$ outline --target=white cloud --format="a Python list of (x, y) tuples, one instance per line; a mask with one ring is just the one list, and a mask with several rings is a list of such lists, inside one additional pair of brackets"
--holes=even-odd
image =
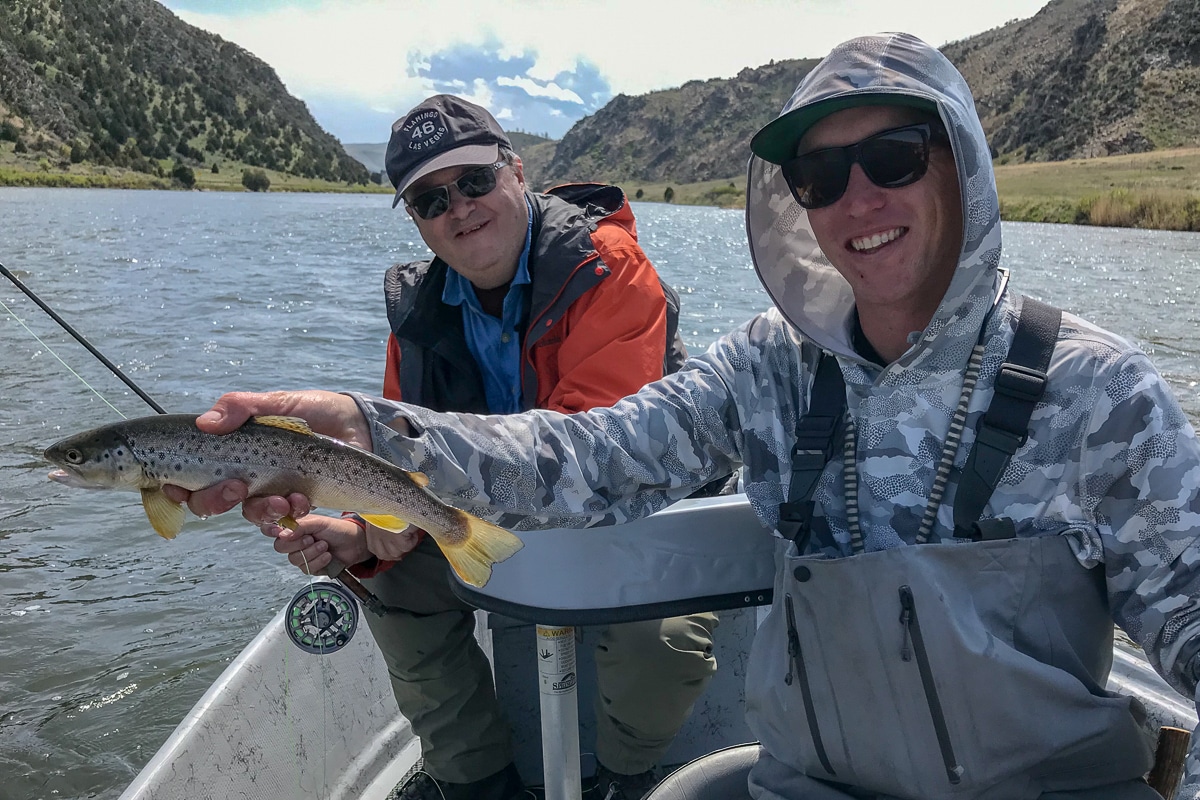
[(476, 79), (468, 91), (461, 92), (460, 96), (478, 105), (482, 106), (491, 110), (493, 105), (493, 94), (491, 89), (485, 81), (481, 79)]
[(499, 77), (496, 82), (502, 86), (509, 86), (519, 88), (532, 97), (544, 97), (583, 105), (583, 100), (575, 92), (562, 88), (552, 82), (544, 86), (528, 78), (515, 78)]
[[(183, 20), (238, 43), (273, 66), (292, 93), (300, 97), (335, 97), (401, 113), (434, 90), (429, 79), (409, 76), (409, 58), (420, 57), (428, 69), (431, 56), (454, 47), (500, 48), (501, 57), (534, 56), (535, 65), (511, 83), (536, 96), (584, 103), (577, 95), (554, 82), (559, 73), (573, 71), (581, 59), (591, 63), (610, 84), (613, 93), (637, 94), (680, 85), (690, 80), (732, 76), (745, 67), (760, 66), (772, 60), (819, 57), (844, 38), (882, 30), (906, 30), (937, 46), (1035, 13), (1047, 0), (933, 0), (925, 3), (882, 0), (609, 0), (602, 5), (567, 0), (329, 0), (322, 5), (225, 16), (178, 11)], [(168, 5), (184, 5), (188, 0), (161, 0)], [(474, 87), (474, 100), (483, 95)]]
[(332, 0), (315, 9), (295, 8), (232, 16), (177, 11), (184, 20), (239, 43), (272, 65), (293, 92), (335, 92), (375, 100), (423, 91), (423, 81), (406, 76), (409, 53), (431, 54), (454, 45), (482, 45), (489, 40), (500, 42), (506, 57), (537, 52), (537, 62), (528, 77), (545, 82), (572, 68), (581, 57), (596, 65), (617, 92), (633, 94), (679, 85), (687, 80), (731, 76), (742, 68), (788, 58), (819, 57), (838, 42), (855, 35), (883, 30), (907, 30), (937, 46), (1037, 12), (1046, 0), (999, 0), (908, 2), (882, 0), (609, 0), (601, 6), (569, 0)]

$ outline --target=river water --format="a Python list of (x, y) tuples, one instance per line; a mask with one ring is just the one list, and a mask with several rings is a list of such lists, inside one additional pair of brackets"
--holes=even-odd
[[(63, 435), (151, 410), (13, 286), (0, 280), (0, 446), (0, 800), (117, 797), (222, 669), (306, 580), (271, 549), (269, 542), (235, 514), (189, 523), (176, 541), (163, 541), (150, 530), (135, 494), (79, 492), (47, 481), (40, 452)], [(202, 412), (223, 390), (297, 388), (375, 391), (380, 387), (387, 331), (380, 294), (386, 265), (427, 255), (414, 226), (382, 196), (150, 192), (0, 188), (0, 260), (169, 411)], [(1200, 234), (1005, 223), (1005, 257), (1015, 289), (1063, 306), (1133, 340), (1152, 354), (1194, 422), (1200, 419), (1200, 337), (1196, 324), (1200, 276)], [(764, 307), (766, 300), (747, 257), (742, 216), (738, 211), (636, 203), (640, 241), (683, 300), (681, 331), (696, 351)]]

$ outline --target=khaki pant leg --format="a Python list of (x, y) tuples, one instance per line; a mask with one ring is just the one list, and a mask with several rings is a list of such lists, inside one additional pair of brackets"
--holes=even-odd
[(668, 619), (609, 625), (602, 633), (595, 654), (598, 688), (596, 704), (597, 730), (596, 752), (598, 760), (609, 769), (620, 774), (636, 774), (652, 768), (660, 761), (716, 670), (716, 661), (712, 652), (712, 633), (717, 625), (717, 617), (710, 612)]
[(421, 741), (425, 769), (436, 779), (457, 783), (475, 782), (500, 770), (513, 760), (511, 733), (496, 698), (491, 666), (474, 637), (474, 609), (454, 596), (449, 587), (448, 563), (430, 538), (390, 570), (364, 582), (392, 610), (382, 618), (369, 612), (364, 615), (386, 662), (398, 706)]

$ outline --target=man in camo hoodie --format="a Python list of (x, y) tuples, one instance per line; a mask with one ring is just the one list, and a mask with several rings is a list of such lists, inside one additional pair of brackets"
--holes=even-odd
[[(1136, 701), (1105, 693), (1114, 621), (1140, 645), (1161, 675), (1189, 698), (1196, 692), (1200, 650), (1200, 447), (1171, 391), (1145, 355), (1121, 338), (1064, 313), (1043, 398), (980, 518), (1012, 520), (1008, 537), (956, 540), (953, 509), (959, 481), (1024, 303), (1005, 292), (998, 204), (988, 147), (964, 79), (939, 52), (907, 34), (867, 36), (840, 45), (806, 77), (779, 117), (754, 137), (749, 172), (747, 227), (754, 263), (776, 306), (722, 339), (678, 372), (605, 409), (567, 416), (541, 411), (502, 417), (453, 416), (364, 396), (300, 393), (226, 395), (199, 424), (216, 433), (230, 429), (253, 413), (292, 413), (430, 478), (430, 490), (465, 509), (515, 529), (618, 523), (655, 512), (716, 477), (741, 468), (747, 496), (763, 525), (778, 530), (792, 475), (792, 453), (822, 350), (835, 356), (846, 386), (847, 423), (836, 456), (820, 476), (810, 536), (779, 539), (774, 603), (754, 642), (747, 678), (748, 721), (763, 745), (749, 778), (751, 796), (771, 800), (857, 798), (1154, 798), (1141, 776), (1151, 764), (1153, 736)], [(305, 509), (278, 497), (247, 501), (243, 515), (260, 522)], [(1200, 798), (1196, 739), (1179, 797)], [(204, 514), (224, 509), (215, 489), (192, 496), (192, 509)]]

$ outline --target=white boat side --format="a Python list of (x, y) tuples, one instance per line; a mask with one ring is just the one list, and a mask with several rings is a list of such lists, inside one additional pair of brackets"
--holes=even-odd
[[(518, 765), (526, 782), (541, 783), (539, 703), (532, 623), (584, 625), (723, 607), (715, 644), (718, 672), (664, 760), (677, 765), (710, 751), (752, 739), (744, 721), (744, 665), (749, 646), (769, 598), (773, 571), (771, 534), (760, 527), (743, 496), (684, 501), (647, 519), (611, 528), (522, 532), (527, 547), (496, 569), (485, 591), (460, 587), (465, 596), (493, 610), (476, 632), (496, 671), (498, 692), (514, 727)], [(364, 622), (344, 650), (323, 656), (304, 653), (290, 641), (281, 611), (223, 672), (124, 793), (120, 800), (190, 800), (197, 797), (384, 799), (420, 758), (419, 744), (395, 704), (383, 659)], [(1135, 647), (1118, 640), (1108, 689), (1138, 696), (1157, 725), (1193, 729), (1196, 710), (1157, 675)], [(582, 627), (578, 677), (580, 742), (591, 742), (593, 681), (590, 641), (595, 631)]]

